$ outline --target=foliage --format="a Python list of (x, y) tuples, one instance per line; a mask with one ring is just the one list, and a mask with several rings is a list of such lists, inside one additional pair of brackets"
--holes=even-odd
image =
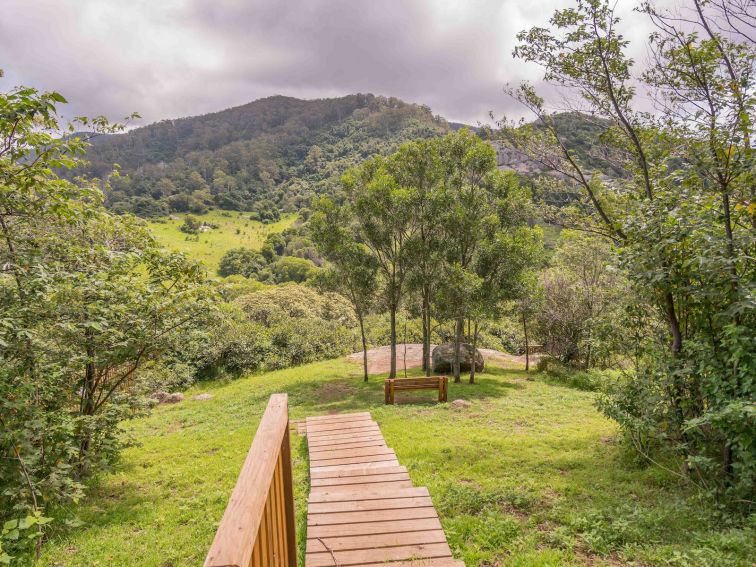
[(179, 230), (187, 234), (198, 234), (202, 225), (200, 221), (195, 217), (191, 215), (187, 215), (184, 219), (184, 222), (179, 226)]
[(310, 220), (311, 233), (321, 252), (330, 261), (330, 267), (319, 274), (317, 283), (321, 289), (333, 291), (342, 295), (350, 301), (359, 325), (363, 355), (363, 380), (368, 382), (367, 340), (365, 328), (365, 319), (376, 300), (378, 281), (378, 263), (367, 247), (356, 241), (354, 234), (348, 225), (350, 212), (347, 207), (339, 208), (330, 199), (323, 197), (315, 205), (315, 213)]
[(303, 283), (315, 276), (317, 270), (316, 266), (309, 260), (290, 256), (285, 256), (278, 259), (270, 265), (270, 271), (274, 281), (278, 283), (292, 282), (299, 283)]
[[(540, 246), (539, 231), (528, 228), (528, 196), (513, 176), (497, 171), (495, 151), (478, 137), (464, 129), (442, 138), (409, 143), (387, 158), (378, 156), (344, 175), (347, 202), (337, 211), (329, 201), (318, 204), (321, 208), (315, 217), (321, 226), (330, 225), (320, 231), (319, 238), (352, 241), (371, 256), (380, 277), (377, 293), (390, 316), (391, 376), (396, 374), (397, 313), (410, 292), (419, 299), (426, 370), (431, 371), (428, 362), (433, 308), (439, 318), (451, 318), (457, 321), (456, 341), (460, 341), (464, 317), (479, 319), (496, 314), (500, 303), (520, 293), (519, 279), (536, 260)], [(456, 364), (455, 378), (459, 379), (459, 368)]]
[(241, 275), (247, 278), (256, 277), (264, 270), (267, 265), (266, 259), (260, 253), (248, 248), (241, 247), (232, 249), (224, 254), (219, 263), (218, 274), (223, 277), (234, 275)]
[(88, 153), (90, 164), (87, 172), (97, 176), (107, 175), (116, 162), (122, 167), (120, 175), (112, 180), (112, 189), (107, 192), (107, 205), (120, 212), (130, 212), (150, 217), (163, 215), (167, 211), (201, 213), (210, 207), (251, 212), (249, 219), (266, 223), (276, 222), (281, 212), (291, 212), (307, 205), (316, 194), (334, 194), (338, 192), (340, 174), (369, 155), (388, 154), (404, 141), (435, 136), (447, 131), (447, 123), (434, 117), (427, 108), (405, 103), (397, 99), (359, 94), (339, 98), (308, 101), (279, 96), (261, 99), (242, 106), (207, 115), (161, 122), (97, 141)]
[[(84, 478), (112, 466), (123, 444), (118, 423), (141, 412), (142, 402), (136, 383), (142, 366), (174, 348), (181, 332), (207, 314), (214, 296), (205, 286), (201, 268), (181, 255), (162, 253), (139, 219), (109, 215), (100, 205), (102, 196), (95, 183), (80, 179), (78, 185), (59, 178), (55, 172), (77, 167), (87, 146), (82, 134), (72, 135), (74, 125), (61, 132), (56, 106), (65, 102), (61, 95), (20, 88), (0, 96), (0, 267), (0, 356), (0, 520), (12, 519), (28, 511), (33, 515), (50, 506), (79, 499)], [(78, 124), (102, 133), (120, 129), (99, 118), (91, 120), (79, 119)]]
[(566, 230), (562, 232), (548, 270), (541, 274), (541, 299), (534, 314), (536, 326), (534, 330), (547, 352), (565, 363), (572, 363), (586, 368), (607, 363), (610, 355), (617, 352), (617, 345), (613, 343), (601, 332), (604, 328), (603, 321), (610, 325), (617, 322), (621, 310), (629, 301), (629, 289), (618, 268), (612, 265), (611, 249), (608, 241), (591, 237), (581, 233)]
[[(599, 0), (581, 0), (573, 7), (554, 12), (550, 28), (536, 27), (521, 33), (515, 55), (544, 66), (546, 81), (570, 89), (590, 106), (592, 112), (612, 123), (602, 137), (604, 154), (631, 175), (608, 182), (585, 167), (563, 143), (543, 100), (529, 84), (510, 92), (536, 114), (544, 128), (526, 132), (508, 125), (503, 129), (508, 142), (557, 172), (584, 192), (584, 198), (562, 220), (614, 240), (636, 297), (635, 310), (652, 321), (632, 345), (634, 368), (623, 385), (611, 393), (602, 407), (622, 425), (647, 458), (654, 459), (645, 449), (660, 443), (680, 452), (703, 485), (748, 510), (756, 478), (753, 411), (756, 321), (754, 239), (754, 165), (751, 124), (756, 101), (753, 23), (738, 1), (690, 2), (690, 18), (643, 3), (640, 9), (655, 26), (650, 41), (651, 64), (641, 73), (635, 73), (617, 17), (609, 3)], [(662, 112), (657, 116), (638, 111), (634, 96), (640, 86)], [(667, 327), (660, 333), (658, 322)]]

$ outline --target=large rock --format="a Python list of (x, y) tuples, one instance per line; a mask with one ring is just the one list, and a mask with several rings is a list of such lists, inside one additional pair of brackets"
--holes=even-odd
[(184, 394), (179, 392), (172, 393), (164, 392), (159, 392), (155, 394), (155, 398), (157, 399), (159, 404), (167, 404), (178, 403), (184, 400)]
[[(439, 345), (432, 350), (432, 372), (442, 374), (452, 372), (454, 360), (454, 342)], [(466, 343), (460, 343), (460, 372), (466, 372), (470, 370), (473, 357), (473, 349), (471, 345)], [(482, 354), (476, 348), (475, 353), (475, 368), (476, 372), (482, 372), (484, 367), (484, 360)]]

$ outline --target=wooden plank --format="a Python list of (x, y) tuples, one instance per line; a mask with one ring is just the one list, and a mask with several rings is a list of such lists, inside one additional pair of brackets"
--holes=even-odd
[(313, 446), (308, 448), (310, 454), (335, 450), (350, 449), (368, 447), (385, 447), (386, 445), (385, 440), (376, 438), (377, 439), (365, 440), (360, 440), (342, 443), (318, 446)]
[(314, 461), (324, 461), (340, 459), (352, 457), (375, 456), (382, 455), (391, 455), (395, 454), (393, 450), (385, 446), (373, 446), (369, 447), (364, 447), (349, 449), (343, 449), (327, 451), (322, 451), (310, 454), (310, 459)]
[[(321, 493), (316, 496), (310, 496), (309, 503), (322, 502), (334, 502), (368, 500), (384, 499), (389, 496), (385, 490), (377, 489), (357, 491), (356, 490), (348, 491), (340, 490), (330, 495), (327, 491)], [(400, 498), (421, 497), (430, 496), (426, 487), (413, 487), (394, 491), (390, 495), (391, 498)]]
[(307, 417), (305, 418), (307, 422), (328, 422), (354, 418), (357, 417), (371, 417), (369, 412), (359, 412), (355, 413), (345, 413)]
[(337, 422), (318, 424), (314, 424), (308, 423), (307, 426), (308, 433), (319, 433), (329, 431), (345, 431), (367, 426), (378, 425), (374, 420), (362, 418), (358, 420)]
[(336, 470), (352, 468), (358, 469), (367, 468), (378, 468), (386, 466), (399, 466), (398, 460), (395, 458), (385, 461), (377, 461), (366, 463), (359, 463), (347, 465), (337, 465), (313, 467), (310, 471), (319, 473), (326, 472), (332, 472)]
[(368, 434), (353, 435), (347, 436), (342, 439), (335, 439), (329, 438), (317, 440), (308, 440), (308, 445), (310, 449), (323, 447), (324, 448), (341, 445), (345, 445), (357, 443), (378, 441), (384, 443), (385, 441), (380, 433), (366, 433)]
[(376, 425), (368, 425), (350, 429), (346, 429), (326, 431), (310, 431), (308, 427), (308, 439), (317, 439), (321, 440), (328, 439), (336, 439), (343, 438), (359, 434), (380, 434), (380, 428)]
[(345, 465), (379, 462), (396, 461), (396, 457), (393, 451), (389, 449), (389, 452), (379, 455), (372, 455), (348, 457), (333, 459), (321, 459), (311, 461), (311, 468), (319, 468), (328, 466)]
[(423, 545), (410, 545), (406, 546), (346, 551), (340, 551), (306, 554), (305, 567), (328, 567), (356, 565), (372, 562), (377, 562), (407, 560), (419, 558), (451, 557), (451, 552), (446, 542)]
[(386, 562), (376, 563), (367, 563), (361, 564), (361, 567), (465, 567), (465, 563), (459, 560), (454, 559), (450, 557), (445, 557), (441, 558), (412, 559), (407, 561), (399, 561), (387, 563)]
[(370, 466), (346, 468), (342, 469), (338, 467), (334, 470), (330, 471), (311, 471), (311, 479), (339, 478), (354, 477), (369, 475), (401, 473), (407, 473), (406, 467), (398, 465)]
[(324, 537), (349, 536), (418, 531), (441, 529), (441, 524), (438, 518), (421, 518), (419, 519), (414, 519), (378, 522), (370, 522), (346, 524), (318, 525), (308, 527), (307, 534), (307, 538)]
[(446, 543), (445, 535), (442, 529), (435, 530), (363, 535), (357, 536), (308, 538), (306, 545), (306, 553), (327, 552), (329, 548), (334, 551), (340, 551), (364, 549), (375, 549), (383, 547), (392, 547), (423, 544)]
[(354, 484), (363, 484), (370, 483), (379, 484), (387, 482), (402, 481), (410, 481), (409, 473), (390, 473), (384, 474), (365, 475), (357, 477), (341, 477), (325, 479), (311, 479), (311, 487), (341, 486), (348, 486)]
[(378, 488), (384, 491), (393, 491), (398, 489), (412, 487), (412, 482), (409, 480), (404, 480), (400, 481), (374, 482), (370, 483), (329, 486), (311, 486), (311, 491), (314, 493), (320, 493), (330, 491), (346, 491), (358, 489), (367, 490), (374, 490)]
[(403, 508), (416, 508), (420, 507), (433, 506), (432, 500), (428, 497), (416, 497), (414, 498), (392, 498), (376, 499), (360, 501), (326, 502), (321, 503), (317, 502), (309, 504), (308, 508), (309, 514), (324, 514), (344, 512), (352, 512), (378, 510), (391, 510)]
[(390, 522), (402, 520), (425, 518), (438, 518), (437, 514), (434, 506), (427, 506), (418, 508), (397, 508), (389, 510), (379, 510), (352, 512), (343, 512), (324, 514), (308, 514), (308, 526), (314, 525), (349, 524), (353, 523), (376, 522)]

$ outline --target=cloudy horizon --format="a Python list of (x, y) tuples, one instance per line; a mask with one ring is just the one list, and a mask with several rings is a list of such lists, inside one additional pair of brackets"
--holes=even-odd
[[(443, 1), (395, 1), (362, 3), (351, 0), (314, 0), (306, 3), (228, 0), (171, 0), (166, 2), (89, 0), (6, 0), (0, 27), (0, 67), (6, 74), (0, 81), (0, 92), (21, 84), (61, 92), (70, 102), (63, 110), (65, 117), (105, 115), (114, 121), (135, 111), (142, 115), (139, 126), (161, 120), (214, 112), (276, 94), (308, 99), (342, 96), (358, 92), (397, 97), (406, 101), (426, 105), (449, 120), (474, 124), (487, 121), (489, 114), (519, 116), (523, 111), (503, 93), (504, 84), (540, 80), (541, 69), (511, 57), (517, 31), (546, 23), (553, 10), (570, 2), (537, 0), (525, 3), (514, 0), (478, 0), (462, 3)], [(636, 58), (643, 58), (648, 27), (632, 9), (636, 2), (619, 0), (618, 11), (627, 20), (623, 28)]]

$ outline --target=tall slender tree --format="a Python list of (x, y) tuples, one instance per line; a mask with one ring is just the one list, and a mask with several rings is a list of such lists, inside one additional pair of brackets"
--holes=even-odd
[(342, 179), (354, 213), (356, 233), (355, 239), (366, 247), (374, 258), (381, 276), (379, 294), (390, 314), (390, 377), (396, 377), (396, 345), (397, 339), (396, 318), (406, 291), (406, 280), (409, 268), (409, 246), (416, 230), (416, 219), (412, 206), (415, 200), (413, 190), (401, 185), (392, 174), (386, 158), (376, 157), (357, 168), (346, 173)]
[(363, 356), (363, 381), (368, 382), (368, 363), (365, 318), (375, 301), (379, 285), (377, 261), (362, 244), (358, 243), (354, 238), (353, 218), (349, 207), (339, 207), (329, 198), (323, 197), (314, 204), (314, 212), (309, 224), (314, 239), (319, 250), (330, 263), (327, 269), (322, 271), (317, 276), (318, 283), (326, 289), (340, 293), (350, 301), (359, 324)]

